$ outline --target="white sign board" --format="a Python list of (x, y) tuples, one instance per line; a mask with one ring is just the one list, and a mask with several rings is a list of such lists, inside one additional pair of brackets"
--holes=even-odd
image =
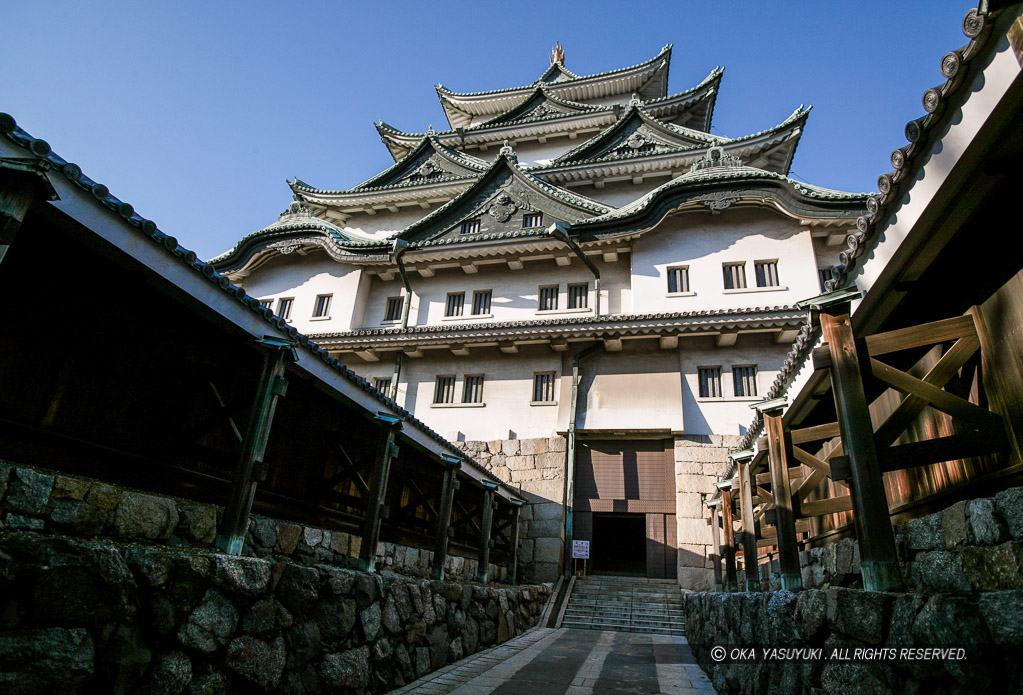
[(572, 547), (572, 555), (573, 559), (589, 559), (589, 547), (590, 541), (573, 540)]

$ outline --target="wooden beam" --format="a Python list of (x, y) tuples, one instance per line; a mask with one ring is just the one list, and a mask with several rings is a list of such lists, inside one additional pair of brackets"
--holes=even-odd
[(483, 503), (482, 522), (478, 560), (478, 566), (477, 581), (484, 584), (488, 582), (488, 571), (491, 542), (491, 534), (494, 503), (493, 496), (494, 488), (484, 487), (483, 492)]
[(504, 341), (499, 343), (499, 349), (502, 353), (507, 354), (513, 354), (518, 353), (519, 349), (517, 345), (513, 342), (509, 341)]
[[(798, 466), (788, 468), (788, 475), (791, 482), (804, 478), (805, 476), (803, 469)], [(770, 484), (772, 481), (771, 472), (757, 473), (755, 481), (758, 486), (766, 484)]]
[(714, 506), (710, 508), (711, 517), (710, 521), (712, 536), (712, 542), (710, 560), (711, 559), (714, 576), (714, 591), (722, 591), (723, 586), (722, 577), (722, 565), (721, 560), (722, 548), (720, 539), (721, 535), (719, 526), (720, 518), (718, 506)]
[(789, 462), (793, 457), (791, 440), (786, 437), (782, 422), (781, 409), (763, 412), (764, 427), (769, 441), (768, 452), (776, 519), (781, 584), (782, 590), (797, 591), (802, 590), (802, 585), (790, 486), (788, 474)]
[(395, 442), (397, 433), (401, 428), (401, 421), (383, 420), (370, 479), (370, 495), (367, 500), (367, 513), (364, 521), (358, 566), (361, 571), (373, 572), (375, 568), (376, 551), (381, 523), (386, 516), (386, 503), (387, 486), (392, 459), (398, 455), (398, 448)]
[(905, 373), (871, 357), (870, 362), (874, 376), (901, 392), (922, 398), (932, 407), (967, 422), (979, 425), (990, 425), (1001, 420), (999, 416), (978, 405), (974, 404), (939, 387)]
[(715, 343), (716, 347), (725, 347), (734, 346), (737, 340), (738, 331), (723, 331), (716, 336)]
[(671, 335), (669, 336), (661, 336), (659, 339), (659, 348), (662, 349), (673, 350), (678, 348), (679, 340), (678, 335)]
[(606, 352), (622, 352), (622, 338), (605, 338), (603, 342), (604, 346)]
[(799, 444), (824, 440), (840, 436), (840, 430), (838, 422), (791, 430), (792, 444)]
[(743, 532), (739, 540), (743, 546), (746, 581), (746, 591), (760, 591), (760, 585), (759, 572), (756, 557), (756, 528), (753, 507), (752, 488), (749, 462), (738, 463), (739, 475), (740, 512)]
[(509, 550), (511, 557), (510, 563), (511, 565), (510, 570), (509, 583), (513, 585), (517, 584), (518, 556), (519, 536), (520, 532), (519, 525), (519, 514), (521, 505), (513, 505), (512, 512), (513, 516), (511, 529), (510, 546)]
[[(823, 311), (820, 317), (823, 336), (828, 345), (832, 365), (830, 369), (836, 410), (844, 447), (852, 462), (851, 497), (856, 504), (854, 519), (861, 560), (861, 572), (865, 589), (869, 591), (896, 591), (902, 589), (902, 581), (889, 514), (888, 505), (873, 438), (873, 429), (861, 375), (860, 361), (849, 314), (836, 307), (834, 315)], [(801, 513), (808, 515), (806, 507), (814, 503), (801, 504)]]
[(868, 352), (871, 357), (923, 346), (942, 343), (968, 336), (976, 336), (976, 330), (971, 314), (937, 321), (868, 336), (865, 340)]
[(722, 509), (723, 540), (723, 551), (725, 562), (725, 590), (729, 592), (737, 591), (738, 587), (737, 580), (737, 571), (735, 557), (735, 545), (733, 511), (732, 490), (722, 490)]
[(853, 496), (847, 495), (848, 496), (835, 497), (822, 500), (807, 501), (801, 502), (799, 512), (801, 518), (806, 518), (850, 511), (854, 510), (853, 500)]
[(458, 468), (457, 462), (450, 462), (445, 465), (442, 486), (440, 504), (437, 517), (437, 525), (435, 530), (434, 553), (432, 573), (433, 578), (437, 580), (444, 580), (449, 535), (450, 523), (455, 490), (459, 487), (456, 475)]

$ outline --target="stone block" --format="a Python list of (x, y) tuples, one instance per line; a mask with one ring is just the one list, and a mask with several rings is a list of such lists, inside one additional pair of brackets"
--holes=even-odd
[(171, 651), (160, 656), (155, 662), (147, 680), (145, 692), (155, 694), (160, 694), (183, 693), (192, 681), (193, 675), (193, 670), (191, 662), (187, 655), (180, 651)]
[(728, 450), (723, 448), (711, 447), (676, 447), (674, 452), (676, 461), (683, 461), (698, 462), (702, 464), (727, 463), (727, 458)]
[(704, 464), (700, 462), (685, 460), (676, 460), (675, 465), (675, 475), (700, 475), (704, 474)]
[(729, 462), (720, 462), (716, 463), (704, 463), (702, 473), (705, 475), (714, 477), (716, 479), (722, 479), (725, 475), (729, 466)]
[(682, 474), (683, 475), (676, 475), (676, 493), (682, 493), (686, 492), (710, 494), (716, 493), (716, 489), (714, 485), (716, 479), (711, 476)]
[(520, 449), (520, 444), (519, 440), (504, 440), (501, 447), (501, 452), (506, 456), (515, 456), (519, 455)]
[(827, 612), (828, 600), (826, 591), (805, 589), (798, 594), (794, 616), (797, 631), (801, 639), (807, 642), (813, 641), (821, 630), (828, 625)]
[(567, 452), (567, 442), (566, 438), (559, 436), (548, 438), (548, 451), (553, 452)]
[(511, 483), (517, 483), (542, 479), (543, 475), (541, 471), (533, 469), (527, 470), (511, 470)]
[(277, 688), (284, 670), (287, 655), (284, 637), (280, 636), (270, 642), (246, 635), (233, 640), (228, 647), (224, 665), (240, 676), (247, 685), (261, 691), (272, 691)]
[(966, 501), (961, 501), (942, 511), (942, 526), (944, 542), (947, 549), (952, 549), (966, 542), (968, 537), (966, 518)]
[(333, 552), (343, 555), (347, 555), (349, 553), (350, 541), (350, 534), (336, 531), (332, 533), (330, 547)]
[[(320, 676), (331, 692), (339, 692), (368, 687), (370, 682), (370, 673), (369, 650), (367, 646), (363, 646), (340, 653), (334, 653), (326, 655), (320, 665)], [(429, 664), (429, 651), (426, 649), (426, 660)], [(428, 666), (421, 673), (425, 673), (430, 670)]]
[(677, 520), (677, 540), (680, 545), (688, 544), (699, 545), (710, 545), (712, 541), (711, 528), (704, 519), (692, 519), (680, 517)]
[(678, 562), (680, 567), (707, 568), (706, 560), (707, 562), (706, 550), (708, 546), (691, 544), (679, 544), (678, 549)]
[(709, 513), (703, 502), (703, 496), (697, 493), (679, 493), (676, 497), (676, 514), (678, 517), (697, 518), (704, 518)]
[(534, 457), (530, 456), (511, 455), (505, 458), (505, 464), (511, 471), (531, 470), (535, 468), (535, 461)]
[(1018, 487), (999, 492), (995, 497), (995, 506), (1000, 516), (1005, 522), (1012, 537), (1018, 541), (1023, 541), (1023, 488)]
[(96, 648), (88, 630), (81, 628), (69, 629), (53, 627), (42, 629), (30, 629), (7, 632), (0, 642), (0, 684), (5, 693), (17, 694), (42, 693), (69, 693), (80, 692), (82, 687), (94, 674)]
[(564, 480), (565, 471), (555, 468), (540, 468), (541, 478), (545, 480)]
[(918, 590), (926, 593), (957, 592), (968, 592), (970, 587), (963, 568), (961, 555), (947, 550), (937, 550), (918, 554), (913, 565), (912, 573), (915, 584)]
[(124, 539), (167, 540), (178, 525), (179, 517), (175, 503), (172, 499), (125, 490), (121, 497), (115, 513), (114, 523), (118, 537)]
[(936, 513), (912, 520), (901, 526), (906, 542), (907, 547), (912, 550), (933, 550), (945, 547), (942, 526), (942, 514)]
[(827, 590), (827, 615), (834, 628), (843, 634), (871, 645), (879, 645), (884, 635), (886, 611), (896, 595), (887, 593), (843, 588), (832, 588)]
[(684, 567), (678, 567), (678, 581), (681, 588), (687, 591), (710, 591), (713, 586), (713, 571), (704, 568)]
[(528, 455), (543, 454), (548, 452), (548, 440), (544, 438), (537, 439), (533, 438), (520, 440), (520, 453), (523, 455)]
[[(58, 500), (53, 503), (50, 518), (55, 525), (75, 535), (94, 536), (102, 534), (110, 520), (111, 516), (110, 512), (98, 509), (84, 502), (72, 498)], [(41, 520), (31, 519), (37, 521), (41, 523)]]
[(509, 483), (512, 481), (512, 473), (510, 469), (504, 466), (501, 466), (490, 469), (493, 474), (502, 482)]
[(560, 562), (563, 544), (560, 538), (536, 538), (534, 545), (534, 562), (541, 563), (554, 563), (556, 564)]
[(117, 508), (122, 494), (121, 490), (111, 485), (99, 482), (94, 482), (86, 496), (86, 502), (100, 509), (111, 511)]
[(8, 509), (14, 512), (34, 516), (41, 516), (46, 514), (51, 491), (54, 485), (54, 476), (41, 473), (29, 468), (14, 467), (9, 478), (6, 502)]
[(996, 644), (1014, 648), (1018, 651), (1023, 645), (1023, 589), (1008, 591), (988, 592), (979, 598), (979, 609)]
[(969, 648), (989, 644), (991, 639), (985, 622), (981, 615), (976, 601), (963, 597), (944, 595), (931, 596), (917, 616), (912, 631), (917, 645), (955, 645)]
[(543, 504), (530, 505), (534, 519), (539, 520), (562, 520), (564, 515), (564, 507), (560, 504), (549, 503)]
[(302, 537), (302, 527), (296, 524), (285, 522), (278, 524), (277, 533), (277, 542), (275, 548), (275, 553), (286, 556), (290, 555), (294, 551)]
[(533, 576), (535, 581), (540, 582), (552, 582), (556, 581), (560, 573), (560, 568), (558, 563), (538, 563), (533, 564)]
[(215, 508), (203, 505), (182, 505), (179, 509), (179, 520), (178, 531), (188, 540), (199, 545), (208, 546), (212, 545), (216, 537), (217, 525), (217, 513)]
[(535, 455), (535, 459), (537, 468), (550, 469), (557, 469), (564, 471), (566, 467), (566, 452), (548, 452)]
[(976, 592), (1000, 591), (1023, 588), (1023, 579), (1020, 572), (1019, 549), (1014, 542), (1007, 542), (996, 546), (966, 546), (961, 549), (963, 569), (967, 580)]
[(237, 626), (239, 619), (239, 612), (226, 597), (214, 588), (206, 592), (201, 603), (189, 616), (178, 632), (178, 638), (182, 645), (206, 655), (211, 656), (227, 643)]
[(271, 575), (271, 563), (265, 560), (256, 558), (217, 554), (212, 557), (213, 580), (216, 585), (228, 592), (245, 597), (256, 597), (265, 592), (269, 584)]
[(975, 545), (996, 545), (1008, 539), (1008, 533), (1001, 520), (996, 513), (994, 500), (987, 498), (981, 498), (968, 501), (966, 510), (967, 520), (968, 543)]
[(492, 440), (487, 442), (487, 451), (492, 454), (502, 454), (503, 440)]
[(521, 490), (526, 496), (529, 502), (533, 503), (546, 502), (563, 503), (564, 497), (564, 480), (538, 480), (536, 481), (526, 481), (521, 484)]
[(549, 520), (535, 520), (530, 522), (529, 531), (529, 536), (533, 538), (559, 538), (562, 532), (563, 525), (560, 519), (553, 519)]
[(60, 499), (83, 501), (91, 485), (89, 481), (57, 475), (55, 478), (53, 488), (50, 494), (51, 499), (56, 500), (62, 500)]

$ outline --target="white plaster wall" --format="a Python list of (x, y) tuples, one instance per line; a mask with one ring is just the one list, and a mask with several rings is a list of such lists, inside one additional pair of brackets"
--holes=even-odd
[[(279, 298), (294, 298), (289, 322), (303, 333), (350, 330), (360, 323), (365, 291), (364, 271), (358, 266), (335, 262), (324, 253), (316, 251), (305, 257), (294, 255), (276, 257), (257, 269), (241, 283), (248, 294), (262, 300), (273, 299), (271, 307), (276, 313)], [(329, 316), (325, 319), (312, 318), (316, 295), (332, 294)]]
[[(774, 344), (771, 334), (739, 336), (735, 345), (730, 347), (716, 347), (712, 338), (691, 338), (679, 340), (679, 363), (683, 375), (682, 390), (685, 430), (686, 435), (709, 434), (742, 435), (754, 416), (749, 405), (763, 400), (779, 372), (789, 349), (789, 344)], [(735, 398), (732, 366), (757, 365), (757, 397)], [(699, 367), (721, 367), (722, 397), (717, 399), (700, 399), (699, 394)]]
[[(677, 214), (665, 218), (660, 225), (633, 242), (632, 265), (632, 283), (634, 308), (646, 312), (686, 311), (786, 305), (820, 294), (814, 248), (809, 230), (799, 226), (797, 221), (764, 209), (730, 208), (717, 215), (698, 213)], [(754, 261), (777, 259), (780, 287), (761, 290), (756, 287)], [(667, 269), (674, 266), (688, 266), (691, 295), (686, 296), (669, 296), (667, 290)], [(724, 290), (722, 266), (726, 263), (745, 261), (747, 290), (729, 291)]]
[(374, 215), (362, 214), (354, 215), (346, 222), (345, 229), (364, 234), (376, 239), (389, 237), (424, 217), (439, 206), (434, 204), (429, 210), (417, 207), (402, 207), (395, 213), (385, 210), (379, 211)]
[(636, 184), (631, 181), (618, 181), (606, 183), (604, 188), (599, 189), (591, 185), (572, 187), (572, 191), (609, 205), (619, 208), (635, 201), (664, 184), (670, 181), (672, 177), (668, 175), (645, 178), (642, 183)]
[[(595, 304), (593, 274), (574, 256), (568, 266), (558, 266), (552, 259), (526, 261), (522, 270), (510, 271), (505, 263), (479, 265), (477, 274), (467, 274), (460, 269), (439, 269), (432, 278), (424, 278), (414, 272), (410, 273), (413, 295), (409, 325), (449, 325), (453, 327), (478, 322), (518, 321), (592, 315)], [(593, 259), (601, 273), (603, 314), (624, 312), (631, 305), (628, 254), (622, 254), (616, 263), (605, 263), (599, 257)], [(371, 284), (365, 312), (365, 327), (394, 326), (383, 321), (387, 298), (401, 295), (401, 281), (396, 279), (386, 283), (375, 276)], [(539, 286), (559, 285), (558, 312), (537, 312)], [(581, 311), (568, 309), (568, 284), (588, 283), (588, 307)], [(473, 291), (492, 290), (491, 314), (488, 318), (471, 315)], [(463, 316), (454, 320), (444, 317), (447, 295), (456, 292), (465, 292)]]

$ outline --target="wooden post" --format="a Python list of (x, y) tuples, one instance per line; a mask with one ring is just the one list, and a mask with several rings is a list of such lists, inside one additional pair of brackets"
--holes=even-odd
[(513, 585), (517, 584), (517, 580), (518, 558), (517, 554), (519, 542), (519, 515), (522, 504), (512, 501), (513, 508), (512, 513), (513, 517), (510, 533), (511, 568), (510, 572), (509, 583)]
[(295, 360), (294, 344), (287, 341), (265, 338), (257, 341), (264, 349), (262, 370), (247, 428), (232, 481), (229, 498), (215, 543), (216, 547), (227, 554), (238, 555), (242, 553), (251, 508), (258, 483), (267, 476), (263, 460), (278, 397), (286, 395), (287, 383), (284, 375), (287, 364)]
[(498, 485), (484, 481), (482, 519), (480, 545), (478, 557), (478, 567), (477, 580), (481, 583), (488, 583), (488, 570), (491, 541), (492, 518), (495, 505), (493, 495)]
[(850, 460), (851, 476), (849, 480), (854, 514), (854, 521), (860, 553), (864, 589), (874, 591), (897, 591), (903, 588), (886, 496), (874, 441), (873, 428), (862, 382), (860, 360), (846, 304), (839, 304), (821, 312), (820, 321), (824, 339), (828, 345), (831, 358), (831, 381), (844, 451)]
[(721, 548), (721, 534), (719, 526), (720, 521), (719, 506), (721, 501), (718, 501), (710, 507), (711, 518), (710, 519), (712, 534), (712, 550), (710, 558), (712, 563), (714, 578), (714, 591), (719, 592), (723, 590), (722, 577)]
[(768, 455), (777, 530), (777, 542), (781, 579), (782, 590), (798, 591), (802, 589), (797, 543), (788, 468), (793, 458), (791, 451), (791, 438), (784, 430), (781, 415), (783, 404), (777, 399), (763, 404), (758, 407), (763, 416), (764, 426), (768, 440)]
[(401, 429), (401, 421), (393, 416), (378, 415), (376, 419), (381, 422), (383, 426), (379, 436), (378, 445), (371, 474), (370, 491), (363, 528), (358, 569), (368, 572), (373, 572), (375, 568), (376, 553), (381, 522), (388, 514), (386, 503), (387, 486), (391, 461), (398, 453), (398, 448), (395, 442), (396, 435)]
[(752, 485), (750, 473), (750, 460), (738, 462), (739, 479), (740, 513), (743, 530), (740, 540), (743, 548), (746, 583), (746, 591), (751, 592), (760, 591), (760, 581), (757, 551), (757, 541), (752, 496)]
[(724, 541), (723, 545), (725, 564), (725, 591), (734, 592), (738, 590), (737, 579), (737, 572), (735, 554), (735, 545), (732, 490), (722, 490), (722, 516)]
[(432, 575), (435, 580), (445, 580), (445, 567), (450, 531), (450, 521), (455, 491), (459, 488), (459, 482), (456, 477), (458, 466), (458, 459), (443, 457), (445, 468), (443, 476), (442, 489), (436, 528)]
[[(0, 163), (0, 263), (3, 260), (33, 202), (39, 200), (58, 200), (59, 198), (46, 176), (49, 161), (39, 160), (7, 158)], [(34, 141), (32, 148), (45, 147), (48, 154), (49, 146), (42, 141)], [(10, 118), (4, 113), (4, 119)]]

